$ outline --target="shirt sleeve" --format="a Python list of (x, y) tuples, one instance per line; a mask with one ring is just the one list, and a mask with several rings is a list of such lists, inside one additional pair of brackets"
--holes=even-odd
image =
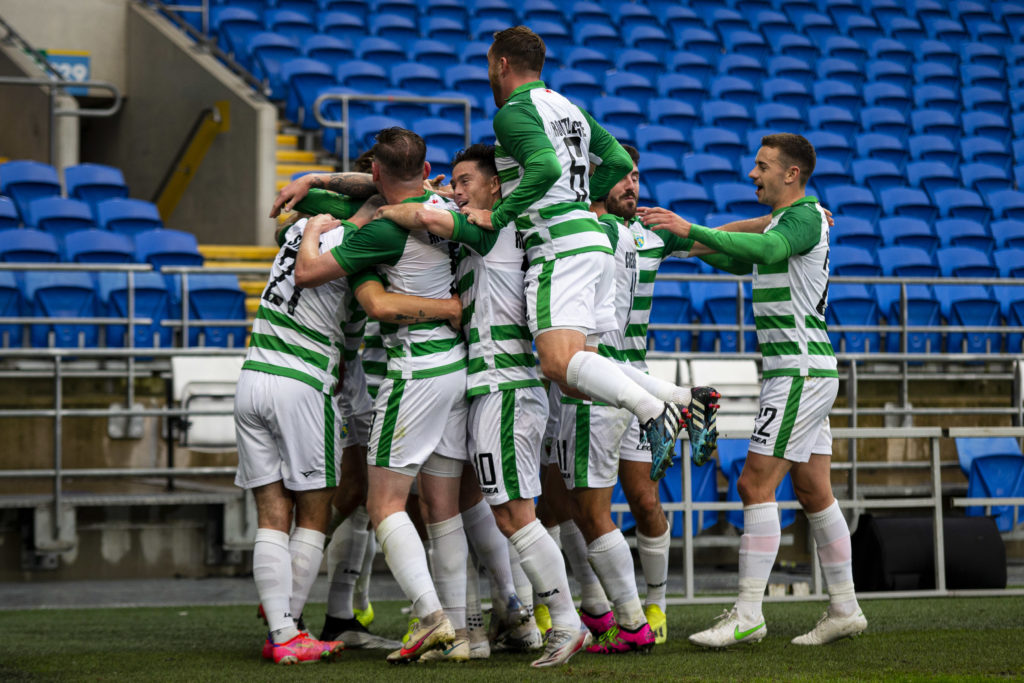
[(369, 222), (360, 229), (353, 231), (351, 236), (346, 235), (345, 241), (330, 251), (345, 273), (351, 274), (378, 264), (395, 265), (401, 257), (408, 237), (408, 232), (403, 230), (391, 221), (382, 219)]
[(495, 116), (493, 126), (499, 148), (518, 162), (523, 168), (523, 176), (517, 188), (503, 200), (493, 212), (491, 224), (503, 226), (515, 218), (527, 208), (542, 198), (563, 173), (557, 156), (535, 107), (524, 102), (511, 102), (502, 107)]
[(700, 256), (700, 259), (714, 267), (736, 275), (743, 275), (751, 273), (753, 269), (752, 263), (739, 260), (721, 253), (715, 253)]
[(469, 222), (467, 216), (456, 211), (451, 211), (454, 223), (452, 240), (468, 246), (481, 255), (488, 254), (498, 240), (499, 232), (503, 228), (496, 225), (494, 230), (486, 230)]
[(689, 253), (693, 246), (694, 240), (690, 238), (683, 238), (666, 229), (654, 229), (653, 232), (661, 239), (665, 246), (663, 258), (670, 256), (676, 256), (682, 258), (688, 257)]
[(329, 214), (339, 219), (345, 220), (355, 214), (365, 201), (361, 199), (357, 200), (345, 195), (313, 187), (302, 200), (295, 205), (294, 210), (308, 215)]
[(822, 216), (813, 204), (802, 204), (785, 211), (780, 218), (778, 225), (767, 234), (776, 232), (786, 238), (789, 243), (793, 254), (802, 254), (814, 247), (821, 240)]
[(592, 118), (590, 114), (581, 108), (580, 110), (589, 124), (591, 130), (590, 151), (591, 161), (597, 166), (590, 180), (591, 198), (596, 199), (604, 197), (621, 179), (632, 171), (633, 167), (632, 159), (619, 142)]
[(763, 234), (724, 232), (697, 225), (691, 225), (690, 235), (694, 240), (728, 256), (748, 263), (771, 264), (780, 262), (790, 257), (793, 253), (789, 239), (780, 234), (774, 229)]
[[(384, 283), (377, 272), (372, 268), (367, 268), (349, 276), (348, 281), (350, 289), (353, 292), (361, 285), (367, 282), (376, 281), (382, 284)], [(358, 308), (358, 303), (356, 303), (354, 308)]]

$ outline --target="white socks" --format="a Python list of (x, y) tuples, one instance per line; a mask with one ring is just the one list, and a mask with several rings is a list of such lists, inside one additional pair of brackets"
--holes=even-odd
[(744, 518), (744, 532), (740, 539), (739, 562), (739, 596), (736, 605), (741, 617), (748, 622), (760, 622), (762, 618), (761, 606), (768, 580), (776, 558), (781, 539), (781, 531), (777, 503), (773, 502), (747, 506), (743, 508)]
[(647, 537), (637, 530), (636, 535), (638, 553), (646, 584), (645, 605), (655, 604), (664, 612), (666, 608), (666, 593), (668, 569), (668, 557), (670, 542), (670, 531), (666, 530), (662, 535), (655, 537)]
[(298, 634), (293, 615), (290, 610), (290, 598), (292, 587), (292, 566), (288, 534), (273, 529), (257, 528), (253, 553), (253, 572), (259, 598), (268, 622), (268, 628), (275, 643), (286, 642)]
[(290, 603), (290, 610), (296, 621), (301, 615), (310, 591), (319, 571), (322, 561), (326, 537), (324, 533), (306, 528), (296, 527), (291, 534), (289, 546), (292, 564), (292, 589)]
[(558, 547), (561, 548), (560, 525), (556, 523), (554, 526), (545, 526), (546, 531), (552, 538), (555, 542)]
[(562, 543), (562, 549), (569, 561), (574, 577), (580, 586), (581, 600), (581, 609), (594, 616), (601, 616), (612, 609), (599, 579), (588, 561), (586, 544), (583, 535), (574, 521), (568, 520), (560, 524), (560, 536)]
[(479, 589), (480, 578), (478, 569), (470, 556), (467, 560), (466, 575), (467, 579), (466, 588), (466, 625), (469, 630), (485, 630), (485, 624), (481, 604)]
[(379, 523), (376, 530), (376, 535), (385, 555), (387, 563), (393, 575), (407, 597), (413, 605), (413, 614), (422, 619), (442, 609), (440, 600), (432, 582), (428, 568), (426, 554), (418, 534), (411, 520), (405, 510), (390, 515)]
[(644, 624), (646, 620), (638, 595), (631, 552), (620, 530), (616, 529), (603, 535), (591, 542), (587, 548), (588, 559), (614, 606), (616, 622), (633, 631)]
[(664, 402), (670, 402), (687, 406), (691, 399), (691, 390), (660, 379), (647, 374), (627, 363), (621, 363), (617, 366), (631, 379), (652, 395)]
[(456, 630), (466, 628), (466, 601), (467, 597), (466, 578), (466, 571), (468, 556), (468, 547), (461, 516), (457, 515), (449, 519), (438, 523), (425, 525), (429, 541), (429, 564), (438, 596), (445, 613)]
[(327, 550), (327, 558), (329, 574), (329, 591), (326, 611), (329, 616), (344, 619), (355, 618), (352, 609), (354, 588), (362, 569), (367, 540), (370, 536), (367, 526), (369, 516), (365, 508), (361, 506), (335, 530)]
[(506, 543), (509, 551), (510, 567), (516, 593), (522, 604), (526, 607), (531, 615), (533, 614), (533, 587), (522, 568), (520, 559), (518, 553), (510, 541), (506, 538)]
[(549, 608), (553, 628), (565, 630), (579, 630), (581, 623), (572, 600), (562, 555), (539, 521), (534, 520), (512, 535), (510, 540), (518, 553), (523, 570), (530, 579), (539, 601)]
[(509, 599), (516, 591), (510, 566), (509, 548), (508, 541), (498, 528), (489, 504), (484, 500), (480, 500), (476, 505), (461, 513), (462, 522), (464, 526), (466, 539), (471, 544), (479, 562), (488, 572), (496, 585), (503, 607), (507, 605)]
[(664, 409), (664, 401), (658, 399), (628, 377), (621, 369), (622, 365), (591, 352), (579, 351), (569, 361), (566, 373), (566, 383), (595, 400), (628, 410), (637, 416), (642, 427), (648, 420), (658, 417)]
[(831, 612), (837, 616), (849, 616), (857, 612), (859, 606), (856, 599), (852, 573), (852, 553), (849, 529), (846, 521), (841, 512), (836, 500), (831, 505), (820, 512), (807, 514), (818, 555), (830, 597)]
[(369, 608), (369, 595), (368, 593), (370, 581), (372, 575), (373, 563), (377, 550), (377, 544), (375, 536), (371, 532), (368, 536), (364, 553), (362, 567), (354, 588), (353, 603), (353, 608), (363, 610)]

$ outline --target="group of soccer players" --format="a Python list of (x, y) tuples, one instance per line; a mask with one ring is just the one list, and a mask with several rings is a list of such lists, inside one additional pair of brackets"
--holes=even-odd
[[(764, 143), (753, 175), (759, 199), (776, 210), (771, 218), (706, 230), (661, 209), (637, 212), (637, 152), (620, 145), (587, 114), (541, 82), (544, 42), (525, 26), (497, 32), (487, 60), (498, 112), (494, 121), (497, 146), (474, 145), (455, 156), (450, 189), (431, 186), (423, 139), (399, 127), (379, 132), (368, 175), (304, 176), (281, 191), (272, 212), (292, 208), (308, 216), (287, 228), (258, 312), (236, 399), (240, 486), (254, 490), (259, 520), (252, 567), (268, 632), (263, 655), (281, 664), (334, 658), (344, 646), (395, 647), (387, 661), (463, 661), (482, 654), (492, 643), (481, 639), (477, 580), (469, 550), (491, 578), (497, 621), (494, 644), (515, 649), (543, 649), (534, 667), (561, 665), (582, 649), (598, 653), (645, 651), (666, 638), (665, 602), (669, 533), (656, 493), (682, 429), (687, 428), (693, 460), (703, 464), (714, 450), (717, 391), (709, 387), (682, 388), (646, 374), (644, 349), (654, 278), (660, 261), (670, 255), (699, 255), (728, 270), (760, 268), (768, 284), (755, 287), (755, 313), (772, 322), (768, 347), (760, 433), (777, 435), (751, 452), (741, 485), (748, 525), (741, 541), (740, 600), (726, 620), (690, 640), (714, 648), (765, 636), (759, 605), (779, 541), (775, 485), (790, 467), (821, 550), (833, 604), (812, 635), (822, 642), (866, 628), (851, 587), (848, 530), (828, 484), (828, 414), (838, 380), (823, 324), (828, 242), (827, 220), (815, 201), (800, 199), (810, 169), (787, 137)], [(413, 620), (403, 644), (372, 636), (364, 583), (375, 539), (411, 605)], [(610, 517), (611, 489), (619, 475), (638, 521), (637, 546), (648, 591), (641, 605), (629, 547)], [(300, 616), (331, 531), (328, 618), (318, 640), (307, 632)], [(581, 587), (581, 609), (572, 603), (563, 551)], [(543, 641), (530, 610), (534, 595), (545, 626)], [(541, 495), (543, 525), (533, 503)]]

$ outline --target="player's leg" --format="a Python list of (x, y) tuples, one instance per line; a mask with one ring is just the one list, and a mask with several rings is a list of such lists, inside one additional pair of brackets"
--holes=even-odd
[(290, 607), (293, 615), (301, 615), (310, 591), (319, 571), (323, 558), (326, 539), (325, 532), (329, 522), (331, 502), (335, 492), (331, 489), (319, 489), (317, 490), (296, 491), (295, 496), (296, 503), (295, 526), (290, 537), (289, 547), (292, 560), (292, 589)]

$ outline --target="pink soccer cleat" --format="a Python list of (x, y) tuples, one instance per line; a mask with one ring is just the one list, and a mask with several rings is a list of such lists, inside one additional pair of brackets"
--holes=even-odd
[(326, 662), (332, 661), (338, 657), (344, 648), (343, 644), (339, 641), (322, 641), (314, 639), (307, 633), (302, 632), (285, 643), (273, 645), (273, 661), (278, 664), (291, 664), (322, 661)]
[(655, 636), (648, 624), (644, 623), (641, 627), (634, 631), (619, 626), (615, 626), (603, 634), (596, 643), (587, 648), (587, 652), (599, 654), (614, 654), (634, 652), (646, 653), (652, 650), (655, 643)]
[(579, 613), (582, 622), (591, 632), (595, 639), (599, 639), (603, 634), (615, 628), (616, 624), (612, 610), (601, 615), (595, 616), (580, 608)]

